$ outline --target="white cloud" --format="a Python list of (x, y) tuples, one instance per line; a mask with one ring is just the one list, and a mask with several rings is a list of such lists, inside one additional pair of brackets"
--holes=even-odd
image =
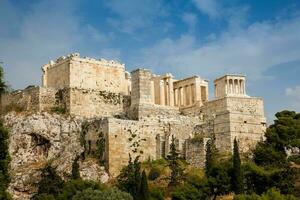
[(94, 27), (88, 24), (84, 25), (80, 24), (80, 17), (75, 13), (79, 5), (77, 1), (63, 1), (43, 0), (31, 5), (28, 11), (24, 12), (18, 12), (18, 8), (13, 6), (9, 1), (3, 0), (0, 4), (0, 10), (7, 10), (11, 13), (18, 13), (14, 17), (9, 19), (7, 17), (0, 19), (0, 26), (8, 29), (5, 33), (0, 31), (0, 60), (4, 62), (4, 69), (6, 74), (6, 78), (14, 88), (22, 88), (29, 84), (39, 84), (41, 75), (40, 66), (46, 63), (51, 59), (54, 59), (62, 55), (65, 55), (75, 51), (79, 51), (83, 54), (89, 52), (93, 45), (100, 45), (109, 40), (110, 37), (102, 33)]
[(111, 17), (107, 20), (110, 25), (116, 28), (122, 32), (129, 33), (133, 33), (141, 29), (152, 26), (156, 18), (160, 16), (166, 15), (166, 11), (163, 5), (162, 0), (121, 0), (123, 1), (115, 0), (104, 0), (104, 5), (116, 15), (115, 17)]
[(296, 97), (300, 102), (300, 85), (298, 86), (293, 87), (295, 88), (286, 88), (285, 93), (287, 96)]
[(231, 27), (230, 30), (226, 31), (222, 34), (209, 42), (200, 44), (197, 40), (196, 36), (192, 34), (186, 34), (177, 39), (166, 38), (158, 42), (151, 47), (145, 48), (142, 52), (141, 58), (137, 61), (142, 63), (146, 66), (151, 66), (164, 72), (171, 71), (175, 72), (181, 76), (195, 74), (199, 74), (209, 78), (214, 78), (225, 73), (243, 73), (247, 74), (249, 78), (253, 80), (263, 78), (263, 72), (273, 66), (300, 59), (300, 17), (296, 17), (292, 19), (281, 21), (255, 23), (244, 29)]
[(203, 13), (207, 15), (212, 19), (218, 17), (220, 13), (219, 4), (214, 0), (193, 0), (193, 1), (198, 9)]
[(285, 92), (286, 96), (290, 97), (290, 101), (289, 108), (290, 106), (291, 110), (295, 110), (299, 112), (300, 112), (300, 85), (299, 85), (297, 86), (296, 86), (292, 88), (286, 88)]

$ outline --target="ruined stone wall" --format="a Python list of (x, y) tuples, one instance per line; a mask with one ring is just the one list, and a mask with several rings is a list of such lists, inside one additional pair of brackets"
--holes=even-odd
[(70, 88), (70, 114), (73, 115), (82, 116), (88, 118), (96, 117), (113, 116), (124, 116), (125, 114), (124, 110), (127, 109), (126, 106), (129, 106), (128, 99), (123, 97), (125, 96), (119, 93), (114, 93), (106, 91), (93, 90), (81, 89)]
[(124, 65), (118, 63), (113, 61), (100, 60), (79, 58), (80, 57), (72, 58), (70, 65), (70, 83), (69, 87), (73, 88), (86, 89), (90, 89), (106, 91), (115, 93), (119, 93), (128, 94), (128, 90), (125, 86), (129, 83), (125, 79), (125, 69)]
[(208, 139), (207, 138), (204, 138), (196, 140), (194, 139), (190, 139), (186, 140), (186, 147), (185, 158), (188, 163), (192, 166), (196, 168), (203, 168), (205, 167), (206, 153), (206, 143)]
[(27, 111), (35, 112), (39, 111), (39, 105), (40, 101), (39, 96), (40, 89), (41, 88), (32, 86), (33, 87), (28, 87), (27, 89), (20, 91), (16, 91), (8, 94), (4, 94), (1, 98), (1, 109), (2, 113), (5, 113), (11, 111), (18, 111), (16, 112)]
[(156, 159), (167, 156), (170, 147), (172, 135), (175, 136), (178, 146), (179, 151), (184, 155), (185, 147), (185, 140), (192, 137), (196, 125), (199, 121), (182, 116), (183, 117), (174, 116), (174, 117), (158, 121), (144, 120), (137, 121), (133, 120), (126, 120), (111, 118), (107, 119), (108, 126), (107, 133), (107, 161), (110, 174), (116, 177), (122, 167), (127, 164), (130, 153), (133, 158), (139, 154), (142, 162), (149, 158)]
[(131, 119), (140, 120), (146, 119), (147, 120), (158, 120), (162, 118), (171, 118), (179, 115), (179, 109), (176, 107), (164, 106), (153, 104), (138, 104), (140, 105), (131, 106), (131, 110), (129, 112), (129, 116)]
[(49, 64), (44, 67), (43, 82), (43, 86), (46, 87), (61, 88), (65, 87), (69, 87), (70, 83), (70, 59), (63, 59), (65, 60), (60, 60), (56, 63), (52, 65)]
[(147, 160), (149, 157), (156, 160), (156, 142), (155, 138), (156, 134), (163, 133), (161, 127), (156, 124), (144, 123), (137, 121), (128, 120), (124, 120), (109, 118), (108, 121), (108, 159), (109, 173), (113, 176), (118, 175), (123, 166), (127, 165), (130, 153), (133, 159), (138, 155), (140, 155), (140, 160), (143, 161)]
[(150, 159), (157, 159), (165, 157), (168, 155), (171, 142), (172, 135), (174, 135), (176, 139), (176, 143), (180, 152), (185, 156), (185, 143), (186, 139), (191, 138), (197, 123), (197, 121), (184, 116), (180, 117), (177, 116), (172, 118), (164, 119), (160, 121), (143, 120), (137, 121), (112, 118), (103, 118), (95, 120), (89, 120), (85, 135), (86, 147), (86, 151), (89, 152), (95, 151), (97, 142), (101, 138), (105, 138), (105, 151), (104, 156), (100, 156), (106, 168), (113, 177), (118, 175), (123, 166), (127, 165), (130, 153), (133, 159), (139, 155), (141, 162)]
[(43, 87), (40, 87), (39, 94), (39, 110), (42, 111), (51, 111), (56, 104), (57, 104), (56, 99), (56, 95), (58, 91), (57, 89), (48, 87), (47, 88)]

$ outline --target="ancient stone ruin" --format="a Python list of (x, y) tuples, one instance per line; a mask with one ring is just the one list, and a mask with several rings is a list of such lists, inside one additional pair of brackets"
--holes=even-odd
[[(4, 95), (1, 100), (1, 111), (6, 114), (6, 123), (12, 135), (10, 147), (11, 154), (22, 157), (22, 153), (28, 155), (28, 159), (11, 160), (15, 166), (25, 166), (43, 162), (52, 159), (58, 158), (57, 162), (61, 164), (61, 154), (67, 162), (65, 169), (61, 169), (61, 173), (70, 171), (71, 162), (78, 155), (85, 153), (97, 154), (101, 164), (111, 177), (115, 177), (123, 166), (128, 163), (129, 153), (133, 156), (140, 155), (141, 160), (164, 158), (168, 153), (172, 136), (176, 137), (176, 144), (183, 157), (192, 165), (196, 167), (203, 167), (205, 160), (205, 146), (207, 141), (214, 136), (216, 142), (216, 146), (221, 152), (231, 153), (233, 146), (233, 140), (237, 137), (241, 152), (248, 152), (263, 137), (266, 127), (263, 105), (263, 99), (255, 97), (251, 97), (246, 94), (246, 78), (242, 75), (229, 74), (214, 80), (214, 98), (209, 100), (208, 81), (198, 76), (194, 76), (179, 80), (175, 79), (170, 73), (159, 75), (153, 74), (149, 69), (137, 69), (129, 73), (121, 63), (102, 59), (98, 60), (91, 58), (81, 58), (77, 52), (50, 62), (42, 67), (42, 86), (33, 86)], [(88, 177), (88, 170), (83, 169), (82, 173)], [(14, 110), (19, 114), (11, 114)], [(58, 116), (52, 112), (63, 114)]]

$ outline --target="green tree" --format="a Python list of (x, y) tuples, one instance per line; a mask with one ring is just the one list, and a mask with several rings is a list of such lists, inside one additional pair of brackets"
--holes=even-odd
[(296, 147), (300, 148), (300, 113), (296, 113), (293, 111), (284, 111), (276, 113), (277, 120), (274, 120), (274, 124), (270, 125), (267, 130), (265, 136), (266, 136), (266, 140), (258, 144), (254, 152), (254, 159), (255, 163), (261, 166), (270, 167), (279, 167), (286, 168), (289, 164), (287, 159), (286, 150), (291, 148)]
[(97, 182), (90, 181), (86, 181), (81, 179), (71, 179), (71, 180), (65, 183), (62, 189), (62, 190), (56, 199), (57, 200), (67, 200), (72, 199), (73, 196), (78, 192), (80, 192), (89, 188), (90, 188), (93, 190), (104, 190), (105, 188), (105, 187)]
[(149, 191), (147, 177), (145, 171), (143, 170), (141, 179), (140, 194), (140, 200), (149, 200)]
[(260, 196), (254, 193), (255, 194), (247, 195), (238, 195), (234, 197), (234, 200), (296, 200), (296, 198), (294, 196), (290, 195), (282, 195), (278, 189), (272, 188), (265, 193)]
[(130, 155), (129, 154), (129, 158), (128, 165), (124, 167), (123, 168), (120, 173), (121, 174), (117, 177), (118, 183), (118, 188), (119, 188), (124, 191), (130, 193), (135, 200), (137, 200), (139, 197), (141, 181), (141, 174), (140, 170), (141, 168), (141, 164), (138, 157), (135, 158), (134, 162), (132, 162), (132, 159)]
[(115, 188), (111, 188), (104, 190), (93, 190), (92, 188), (88, 188), (88, 189), (78, 192), (72, 199), (73, 200), (133, 200), (133, 198), (128, 193), (118, 190), (120, 189)]
[(241, 194), (243, 191), (243, 177), (241, 167), (241, 161), (239, 153), (238, 143), (235, 137), (234, 141), (233, 158), (233, 162), (232, 179), (232, 188), (236, 195), (237, 194)]
[(80, 178), (79, 165), (78, 163), (80, 156), (76, 156), (76, 157), (73, 162), (72, 165), (72, 179), (78, 179)]
[[(294, 185), (296, 182), (296, 170), (292, 168), (288, 159), (287, 158), (286, 150), (290, 149), (294, 147), (300, 148), (300, 114), (293, 111), (284, 111), (276, 113), (276, 119), (273, 124), (268, 127), (265, 135), (266, 139), (258, 144), (254, 152), (253, 161), (260, 167), (265, 171), (269, 172), (267, 177), (265, 177), (266, 183), (262, 183), (263, 185), (259, 187), (266, 186), (269, 188), (273, 187), (277, 187), (284, 194), (294, 193), (295, 188)], [(254, 189), (263, 192), (260, 187), (259, 189), (257, 185), (255, 185)], [(252, 179), (256, 180), (257, 179), (252, 175)]]
[(208, 141), (207, 140), (206, 149), (206, 156), (205, 165), (205, 169), (206, 175), (210, 169), (211, 168), (216, 164), (217, 154), (217, 150), (215, 146), (215, 139), (213, 138)]
[(181, 180), (183, 175), (183, 171), (184, 171), (182, 167), (181, 167), (179, 162), (180, 160), (179, 154), (176, 148), (175, 139), (175, 138), (172, 134), (172, 139), (170, 147), (170, 152), (168, 156), (167, 155), (168, 165), (171, 171), (170, 180), (170, 181), (169, 185), (174, 186), (179, 184)]
[(0, 96), (7, 91), (7, 86), (4, 80), (4, 71), (1, 65), (0, 66)]
[(6, 191), (7, 188), (10, 180), (9, 173), (9, 168), (10, 158), (8, 148), (9, 136), (8, 132), (4, 127), (1, 121), (0, 124), (0, 199), (9, 199), (9, 196), (7, 192)]
[(211, 195), (209, 185), (208, 187), (208, 182), (206, 178), (202, 178), (198, 176), (194, 175), (188, 177), (186, 182), (185, 183), (174, 188), (172, 192), (172, 200), (206, 200), (211, 199)]
[(64, 182), (57, 174), (55, 168), (51, 167), (50, 163), (49, 165), (48, 163), (45, 168), (42, 171), (42, 176), (41, 174), (42, 179), (41, 180), (38, 184), (38, 191), (37, 195), (34, 196), (33, 199), (38, 199), (39, 195), (44, 194), (52, 195), (55, 197), (56, 197), (61, 193), (64, 183)]
[(227, 164), (228, 163), (219, 163), (221, 164), (216, 164), (212, 166), (209, 170), (207, 174), (208, 183), (209, 189), (210, 187), (210, 192), (213, 197), (214, 200), (220, 195), (227, 194), (229, 193), (231, 188), (230, 189), (231, 182), (229, 174), (229, 169), (230, 169)]

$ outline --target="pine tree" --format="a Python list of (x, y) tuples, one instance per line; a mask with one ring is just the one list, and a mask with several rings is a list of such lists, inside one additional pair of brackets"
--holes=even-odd
[(134, 182), (135, 184), (133, 185), (134, 193), (132, 195), (134, 199), (135, 200), (139, 200), (140, 198), (139, 199), (141, 184), (141, 164), (139, 160), (139, 156), (137, 156), (134, 161), (133, 166), (134, 164)]
[(206, 145), (206, 154), (205, 169), (205, 173), (207, 174), (209, 170), (213, 167), (216, 162), (217, 152), (217, 150), (215, 146), (215, 139), (213, 138), (209, 140)]
[(130, 193), (135, 200), (138, 200), (139, 198), (140, 189), (141, 181), (141, 174), (140, 170), (141, 168), (141, 164), (139, 160), (139, 156), (135, 158), (134, 162), (132, 162), (132, 159), (130, 155), (129, 154), (129, 158), (128, 165), (126, 166), (122, 169), (120, 174), (117, 179), (118, 179), (118, 188), (119, 188), (124, 191)]
[(232, 184), (233, 190), (235, 193), (236, 194), (241, 194), (243, 191), (243, 178), (241, 168), (241, 162), (239, 152), (238, 143), (235, 137), (234, 141), (233, 158), (233, 165), (232, 180)]
[(182, 178), (183, 172), (183, 170), (179, 163), (179, 154), (176, 148), (175, 139), (175, 138), (172, 134), (172, 141), (170, 147), (170, 152), (168, 156), (167, 157), (169, 164), (170, 165), (168, 165), (171, 171), (170, 182), (169, 184), (173, 186), (178, 185), (178, 184)]
[(72, 164), (72, 179), (79, 179), (80, 177), (79, 166), (78, 162), (80, 157), (78, 155), (74, 160)]
[(141, 179), (140, 194), (140, 200), (148, 200), (150, 198), (149, 195), (149, 191), (147, 177), (145, 171), (143, 170)]

